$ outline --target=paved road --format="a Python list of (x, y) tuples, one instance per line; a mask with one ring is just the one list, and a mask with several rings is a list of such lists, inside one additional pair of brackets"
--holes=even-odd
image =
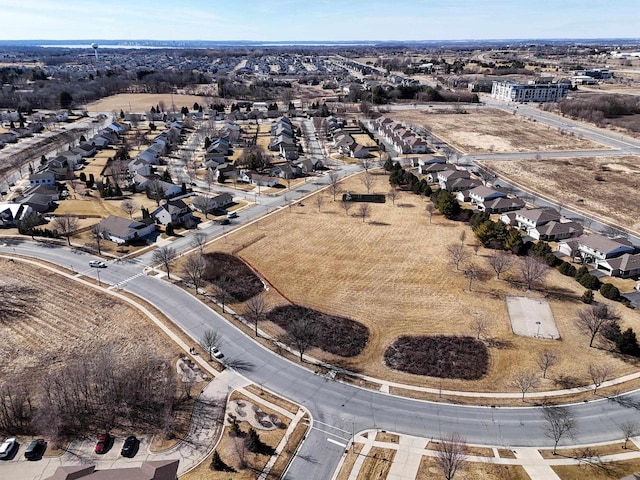
[[(344, 449), (326, 440), (330, 438), (346, 445), (352, 432), (368, 428), (387, 429), (418, 436), (439, 437), (447, 433), (458, 432), (473, 443), (512, 446), (550, 445), (543, 433), (543, 423), (539, 409), (532, 408), (492, 408), (445, 405), (389, 396), (329, 380), (278, 356), (258, 345), (198, 300), (165, 281), (139, 274), (149, 259), (144, 256), (128, 262), (109, 261), (109, 267), (101, 271), (102, 282), (120, 283), (124, 289), (153, 303), (196, 340), (208, 328), (217, 328), (223, 339), (221, 349), (232, 364), (237, 361), (243, 365), (239, 370), (250, 379), (306, 407), (313, 416), (314, 428), (303, 445), (286, 478), (295, 479), (325, 479), (330, 477)], [(621, 436), (616, 426), (628, 419), (636, 418), (640, 402), (640, 392), (622, 396), (623, 403), (603, 399), (570, 407), (578, 418), (579, 431), (575, 441), (581, 443), (615, 440)], [(62, 246), (45, 246), (28, 241), (10, 242), (0, 248), (1, 253), (13, 252), (41, 258), (78, 270), (94, 257)], [(92, 272), (89, 268), (82, 268), (83, 272)]]

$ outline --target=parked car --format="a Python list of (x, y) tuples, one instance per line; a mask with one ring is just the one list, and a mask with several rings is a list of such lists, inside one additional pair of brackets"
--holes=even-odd
[(217, 222), (221, 225), (226, 225), (230, 224), (230, 220), (228, 218), (224, 218), (220, 220)]
[(227, 218), (231, 219), (233, 218), (237, 218), (238, 216), (239, 215), (235, 212), (230, 212), (228, 213), (227, 214)]
[(18, 444), (16, 438), (7, 438), (0, 446), (0, 459), (4, 460), (10, 458), (17, 448)]
[(105, 262), (93, 260), (88, 262), (91, 267), (98, 268), (106, 268), (107, 266)]
[(29, 460), (35, 460), (41, 458), (41, 457), (46, 449), (46, 443), (43, 438), (31, 441), (24, 452), (24, 457)]
[(103, 454), (107, 452), (110, 446), (112, 441), (112, 437), (107, 433), (102, 433), (99, 437), (94, 449), (96, 454)]
[(139, 443), (138, 439), (134, 436), (128, 436), (125, 440), (121, 450), (121, 456), (130, 458), (134, 457), (137, 452), (138, 447)]
[(224, 358), (224, 354), (217, 349), (218, 348), (213, 348), (212, 351), (213, 356), (218, 359), (220, 359)]

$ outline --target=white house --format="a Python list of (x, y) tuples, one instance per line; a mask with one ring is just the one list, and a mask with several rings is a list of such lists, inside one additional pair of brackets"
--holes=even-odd
[(485, 210), (485, 203), (498, 198), (505, 198), (507, 195), (504, 193), (490, 188), (483, 185), (481, 185), (469, 191), (469, 196), (471, 203), (477, 207), (481, 211)]
[(55, 185), (55, 174), (50, 171), (44, 171), (39, 173), (29, 174), (29, 180), (30, 186), (45, 185)]
[(105, 229), (103, 236), (106, 239), (116, 243), (123, 244), (146, 236), (154, 232), (156, 228), (154, 223), (148, 224), (138, 221), (111, 215), (98, 224)]
[(522, 209), (515, 212), (515, 226), (519, 229), (525, 231), (528, 235), (535, 228), (552, 221), (560, 222), (561, 217), (560, 213), (553, 209), (535, 208), (537, 209)]

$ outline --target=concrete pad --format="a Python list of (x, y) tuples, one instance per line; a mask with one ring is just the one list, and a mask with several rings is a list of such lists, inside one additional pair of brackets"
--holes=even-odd
[(417, 474), (419, 469), (422, 458), (422, 454), (427, 444), (427, 439), (401, 435), (398, 444), (398, 448), (392, 462), (387, 478), (389, 480), (415, 480)]
[(551, 309), (548, 302), (544, 299), (508, 296), (506, 300), (513, 332), (517, 335), (537, 338), (554, 339), (560, 338)]

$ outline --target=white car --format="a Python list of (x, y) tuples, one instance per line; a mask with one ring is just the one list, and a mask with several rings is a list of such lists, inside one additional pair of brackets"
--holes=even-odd
[(213, 348), (212, 351), (213, 356), (218, 359), (220, 359), (224, 358), (224, 354), (217, 349), (218, 348)]
[(91, 260), (93, 261), (89, 261), (89, 263), (90, 267), (99, 268), (105, 268), (107, 267), (106, 263), (105, 263), (101, 261)]
[(0, 446), (0, 459), (5, 459), (9, 458), (14, 451), (18, 446), (16, 438), (9, 438), (3, 442)]

